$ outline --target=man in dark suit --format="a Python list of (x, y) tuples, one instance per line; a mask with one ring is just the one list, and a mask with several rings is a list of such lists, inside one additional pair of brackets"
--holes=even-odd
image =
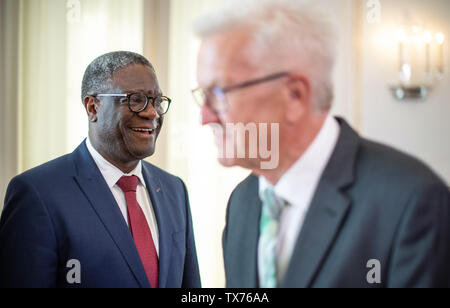
[[(219, 159), (224, 166), (239, 166), (252, 170), (252, 174), (236, 187), (229, 200), (223, 237), (224, 258), (227, 287), (448, 287), (450, 273), (450, 200), (447, 188), (441, 180), (421, 162), (386, 146), (363, 139), (342, 119), (329, 115), (333, 95), (331, 77), (335, 54), (331, 27), (318, 11), (300, 1), (262, 1), (245, 1), (239, 11), (229, 4), (209, 15), (202, 16), (196, 26), (197, 33), (202, 40), (198, 63), (198, 79), (200, 88), (193, 91), (201, 107), (203, 124), (212, 124), (221, 155)], [(278, 153), (274, 166), (267, 169), (267, 148), (259, 148), (259, 154), (253, 157), (251, 149), (255, 145), (270, 144), (272, 156)], [(278, 129), (252, 131), (250, 125), (265, 123)]]
[(169, 110), (170, 100), (161, 93), (153, 66), (143, 56), (129, 52), (114, 52), (99, 57), (88, 66), (83, 80), (82, 98), (89, 120), (89, 137), (72, 153), (21, 174), (13, 179), (8, 188), (0, 224), (0, 287), (143, 287), (162, 288), (169, 287), (182, 288), (201, 287), (187, 189), (180, 179), (142, 160), (154, 153), (156, 140), (161, 129), (164, 115)]

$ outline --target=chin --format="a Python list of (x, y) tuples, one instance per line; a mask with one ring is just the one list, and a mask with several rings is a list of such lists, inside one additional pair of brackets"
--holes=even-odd
[(152, 156), (155, 152), (155, 149), (153, 149), (149, 151), (144, 152), (146, 153), (140, 153), (142, 154), (138, 156), (141, 160)]
[(235, 159), (218, 158), (218, 162), (224, 167), (231, 167), (238, 166), (238, 165)]
[(129, 150), (130, 155), (135, 159), (142, 160), (151, 156), (155, 153), (155, 147), (153, 147), (149, 149), (138, 149), (134, 148), (130, 149)]
[(227, 158), (218, 158), (218, 162), (224, 167), (228, 168), (233, 167), (240, 167), (246, 169), (252, 170), (256, 170), (259, 169), (259, 160), (253, 159), (245, 159)]

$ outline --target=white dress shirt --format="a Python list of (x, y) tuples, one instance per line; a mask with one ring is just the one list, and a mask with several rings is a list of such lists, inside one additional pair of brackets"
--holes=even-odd
[(279, 230), (276, 249), (277, 253), (277, 266), (278, 272), (277, 277), (279, 282), (282, 280), (289, 264), (290, 260), (307, 212), (324, 170), (328, 163), (336, 146), (340, 132), (340, 128), (336, 119), (329, 115), (319, 133), (313, 142), (306, 151), (280, 179), (274, 188), (263, 176), (259, 177), (259, 192), (260, 196), (267, 187), (273, 187), (276, 195), (289, 203), (289, 205), (282, 213), (279, 224)]
[(159, 236), (156, 218), (148, 192), (146, 188), (146, 184), (142, 174), (142, 162), (140, 161), (135, 169), (128, 174), (126, 174), (109, 162), (99, 153), (95, 149), (92, 145), (88, 136), (86, 142), (87, 148), (94, 160), (104, 178), (114, 197), (127, 224), (128, 224), (127, 206), (126, 203), (125, 194), (116, 184), (119, 179), (123, 176), (137, 176), (139, 180), (136, 192), (138, 202), (145, 216), (151, 232), (156, 251), (159, 257)]

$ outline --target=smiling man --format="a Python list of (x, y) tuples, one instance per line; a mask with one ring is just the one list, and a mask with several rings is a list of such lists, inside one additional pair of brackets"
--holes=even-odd
[(89, 136), (74, 152), (26, 172), (14, 178), (9, 185), (0, 224), (0, 287), (161, 287), (201, 287), (187, 191), (183, 181), (142, 160), (155, 152), (155, 144), (171, 102), (160, 90), (155, 72), (149, 61), (142, 56), (131, 52), (113, 52), (102, 56), (93, 61), (85, 71), (82, 88), (82, 99), (89, 121)]

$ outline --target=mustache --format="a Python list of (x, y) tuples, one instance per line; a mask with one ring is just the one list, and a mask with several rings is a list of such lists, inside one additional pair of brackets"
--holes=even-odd
[(129, 127), (148, 127), (148, 128), (160, 130), (163, 124), (163, 119), (161, 116), (160, 118), (149, 121), (135, 121), (137, 122), (131, 121), (125, 125), (127, 125)]

